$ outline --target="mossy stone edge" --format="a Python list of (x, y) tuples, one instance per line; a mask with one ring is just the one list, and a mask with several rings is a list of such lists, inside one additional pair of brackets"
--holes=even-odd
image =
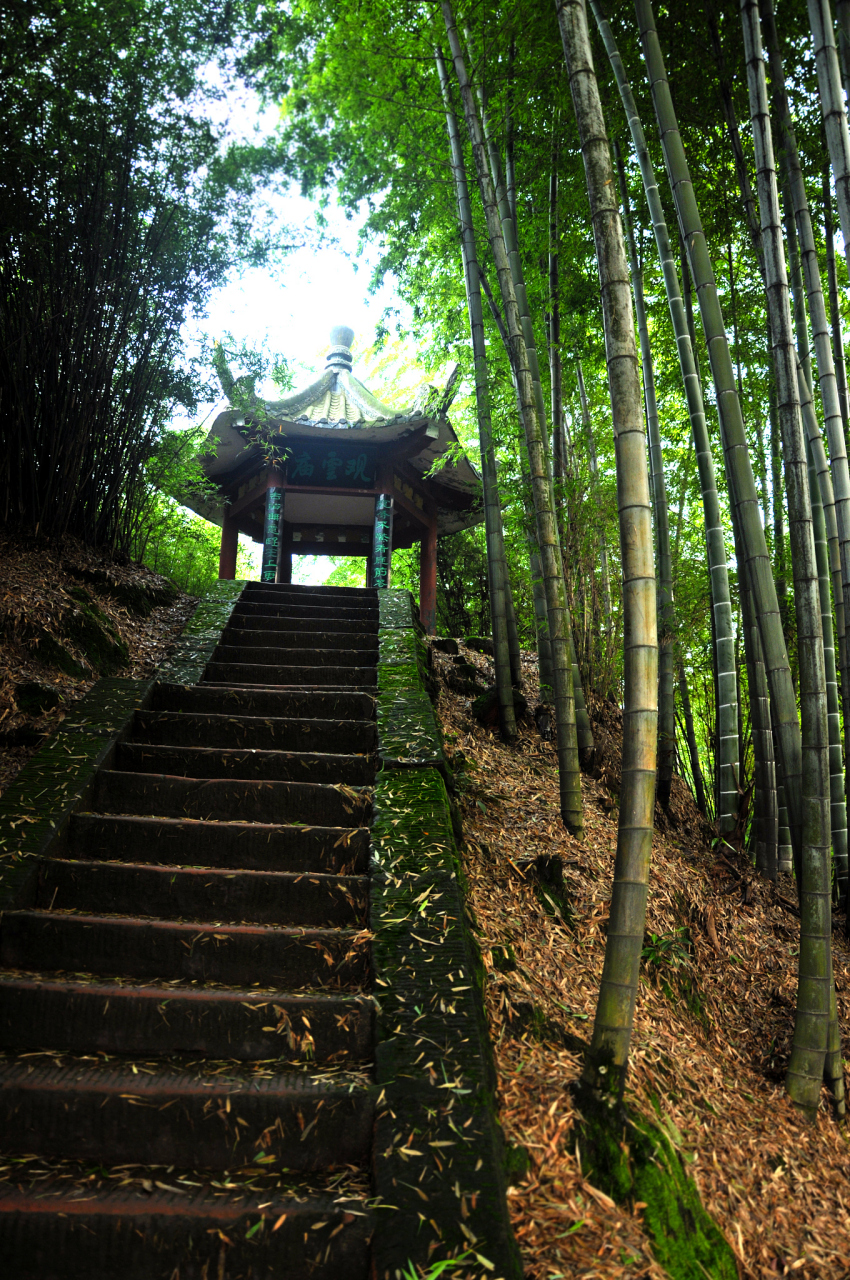
[(425, 661), (410, 593), (379, 591), (378, 735), (381, 770), (377, 777), (373, 812), (370, 926), (373, 932), (373, 974), (376, 1003), (376, 1080), (379, 1092), (373, 1161), (374, 1189), (387, 1210), (379, 1210), (372, 1259), (376, 1280), (394, 1280), (412, 1264), (425, 1268), (447, 1257), (468, 1253), (464, 1276), (494, 1280), (521, 1280), (522, 1268), (506, 1209), (506, 1149), (495, 1111), (496, 1077), (483, 1003), (483, 965), (466, 918), (460, 858), (454, 838), (450, 804), (442, 771), (446, 769), (438, 727), (423, 681)]
[(219, 580), (201, 600), (178, 640), (172, 652), (158, 670), (158, 677), (161, 682), (188, 685), (194, 684), (199, 681), (218, 644), (236, 603), (247, 584), (247, 580)]
[(144, 680), (116, 677), (100, 678), (80, 702), (73, 705), (57, 731), (38, 749), (0, 797), (0, 911), (27, 906), (34, 888), (37, 860), (48, 852), (58, 853), (65, 839), (70, 816), (88, 805), (98, 769), (109, 766), (116, 746), (128, 732), (136, 711), (148, 706), (156, 683), (195, 683), (199, 678), (246, 583), (220, 580), (208, 595), (201, 599), (172, 653), (150, 678)]
[(439, 727), (425, 684), (428, 671), (428, 652), (416, 614), (413, 598), (408, 591), (382, 590), (378, 592), (379, 610), (379, 638), (377, 679), (378, 691), (377, 706), (379, 757), (382, 769), (391, 769), (424, 766), (434, 766), (449, 780)]

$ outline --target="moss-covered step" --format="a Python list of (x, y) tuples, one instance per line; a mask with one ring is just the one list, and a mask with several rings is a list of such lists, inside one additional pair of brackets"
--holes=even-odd
[(97, 770), (110, 763), (119, 735), (127, 729), (136, 710), (147, 703), (155, 681), (113, 678), (99, 680), (66, 718), (59, 729), (28, 762), (0, 798), (0, 912), (8, 909), (13, 903), (27, 900), (28, 886), (39, 856), (62, 846), (70, 816), (85, 804), (93, 789)]
[(378, 601), (379, 627), (383, 629), (412, 629), (423, 635), (424, 631), (419, 620), (415, 602), (411, 593), (407, 590), (387, 588), (377, 591)]

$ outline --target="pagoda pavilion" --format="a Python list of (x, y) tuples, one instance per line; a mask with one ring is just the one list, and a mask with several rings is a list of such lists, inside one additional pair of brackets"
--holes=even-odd
[(235, 577), (238, 536), (242, 532), (263, 545), (262, 581), (291, 582), (292, 554), (366, 556), (368, 586), (389, 587), (391, 551), (420, 543), (420, 618), (427, 632), (435, 631), (437, 538), (482, 522), (481, 479), (460, 447), (447, 415), (453, 397), (454, 375), (442, 393), (431, 389), (426, 401), (399, 412), (382, 403), (352, 374), (352, 329), (338, 326), (333, 331), (324, 373), (306, 389), (278, 401), (264, 401), (234, 379), (217, 348), (217, 372), (231, 405), (216, 417), (207, 443), (212, 447), (203, 464), (207, 477), (216, 484), (218, 495), (194, 505), (198, 513), (222, 526), (219, 578)]

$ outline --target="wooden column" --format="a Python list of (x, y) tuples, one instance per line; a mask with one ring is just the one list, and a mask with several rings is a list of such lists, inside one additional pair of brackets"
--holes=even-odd
[(436, 628), (437, 551), (437, 528), (436, 519), (432, 519), (420, 545), (420, 620), (427, 634), (435, 634)]
[(219, 565), (219, 579), (226, 580), (235, 580), (238, 542), (238, 525), (236, 519), (229, 514), (225, 514), (222, 526)]

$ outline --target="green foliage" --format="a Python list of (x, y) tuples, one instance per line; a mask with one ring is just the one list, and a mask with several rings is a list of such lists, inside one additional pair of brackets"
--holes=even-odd
[(647, 933), (641, 953), (641, 957), (647, 977), (658, 985), (672, 1003), (684, 1000), (692, 1016), (707, 1027), (707, 1015), (699, 984), (698, 974), (693, 962), (693, 944), (687, 927), (680, 927), (672, 932), (659, 934)]
[[(208, 592), (218, 579), (220, 528), (197, 516), (165, 495), (155, 495), (146, 512), (146, 536), (138, 557), (148, 568), (168, 578), (188, 594), (200, 596)], [(253, 577), (250, 559), (240, 543), (237, 554), (236, 579)]]
[(0, 393), (7, 446), (0, 461), (0, 521), (47, 535), (69, 534), (127, 551), (136, 539), (136, 522), (147, 499), (148, 471), (175, 403), (193, 408), (206, 385), (204, 372), (184, 357), (180, 331), (189, 312), (199, 313), (236, 260), (258, 261), (265, 252), (254, 194), (259, 179), (271, 176), (275, 165), (269, 152), (226, 146), (218, 100), (235, 77), (230, 50), (245, 30), (246, 8), (238, 1), (219, 10), (194, 0), (35, 0), (8, 11), (0, 28), (0, 117), (4, 124), (0, 164)]

